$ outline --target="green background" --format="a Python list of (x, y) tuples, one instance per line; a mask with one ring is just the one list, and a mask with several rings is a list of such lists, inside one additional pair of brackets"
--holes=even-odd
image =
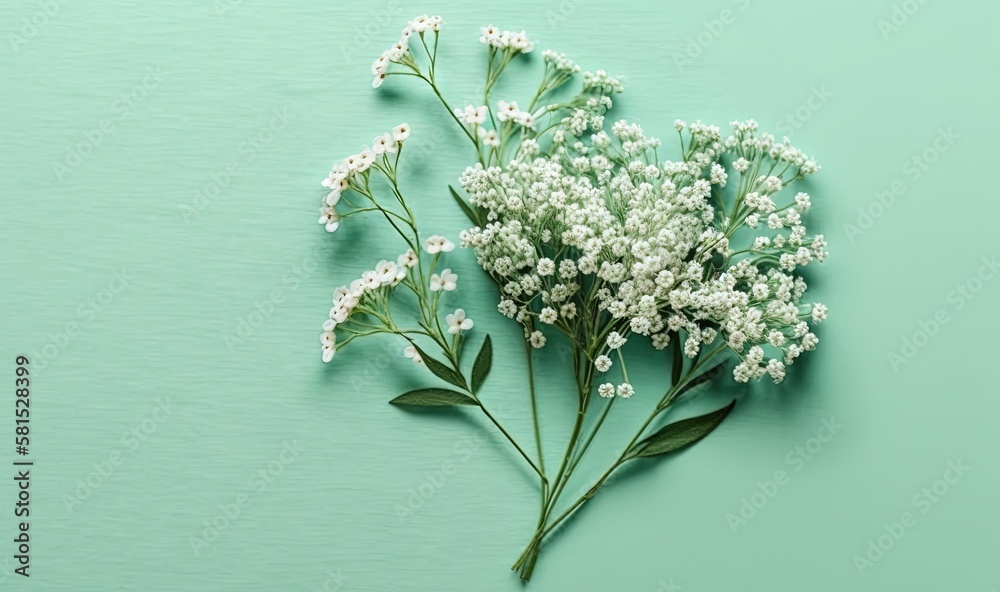
[[(478, 26), (526, 29), (539, 45), (564, 51), (581, 65), (627, 76), (627, 90), (615, 110), (671, 142), (675, 117), (719, 123), (750, 116), (814, 154), (824, 168), (808, 185), (815, 205), (809, 224), (827, 234), (832, 258), (811, 272), (811, 295), (830, 306), (830, 320), (818, 330), (821, 343), (779, 388), (722, 386), (678, 411), (686, 415), (741, 396), (733, 415), (709, 439), (670, 460), (644, 466), (613, 482), (544, 548), (532, 590), (983, 591), (1000, 588), (998, 514), (996, 347), (998, 289), (982, 259), (996, 256), (998, 203), (985, 180), (994, 169), (998, 5), (984, 2), (784, 1), (603, 3), (595, 0), (418, 3), (404, 0), (358, 4), (251, 0), (170, 2), (3, 2), (0, 260), (0, 371), (7, 373), (0, 459), (13, 462), (14, 357), (32, 357), (32, 578), (13, 576), (13, 466), (0, 472), (0, 587), (21, 590), (520, 590), (509, 567), (527, 541), (536, 516), (536, 484), (505, 442), (474, 415), (408, 413), (385, 403), (404, 389), (433, 382), (400, 355), (401, 343), (374, 340), (322, 366), (317, 338), (332, 289), (400, 248), (374, 220), (351, 219), (332, 237), (316, 223), (321, 180), (332, 163), (403, 120), (414, 128), (406, 180), (423, 229), (456, 238), (464, 220), (443, 191), (470, 159), (460, 135), (426, 89), (400, 77), (372, 92), (368, 66), (413, 15), (443, 14), (442, 84), (457, 104), (469, 103), (484, 61)], [(475, 318), (474, 340), (493, 335), (498, 357), (483, 396), (526, 443), (531, 435), (518, 329), (494, 311), (494, 293), (468, 252), (450, 257), (462, 279), (451, 301)], [(639, 395), (617, 407), (582, 474), (589, 481), (620, 448), (668, 371), (652, 356), (638, 378)], [(560, 351), (552, 347), (540, 356), (547, 450), (563, 446), (574, 405)], [(854, 560), (907, 511), (916, 522), (861, 574)], [(942, 495), (924, 493), (958, 460), (970, 469)], [(773, 493), (744, 525), (731, 521), (762, 487)], [(193, 548), (210, 523), (229, 521), (210, 544)], [(813, 440), (830, 417), (842, 427), (826, 443)], [(790, 477), (774, 490), (767, 482), (781, 469)], [(516, 71), (537, 73), (538, 53)], [(233, 520), (221, 518), (240, 499), (245, 506)], [(899, 364), (905, 337), (918, 343)], [(434, 473), (448, 462), (455, 468), (443, 481)]]

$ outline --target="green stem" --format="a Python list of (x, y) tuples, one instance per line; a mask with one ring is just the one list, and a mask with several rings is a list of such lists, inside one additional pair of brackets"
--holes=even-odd
[(479, 401), (479, 406), (483, 412), (517, 450), (542, 480), (543, 484), (546, 482), (546, 478), (543, 472), (507, 431), (491, 413)]

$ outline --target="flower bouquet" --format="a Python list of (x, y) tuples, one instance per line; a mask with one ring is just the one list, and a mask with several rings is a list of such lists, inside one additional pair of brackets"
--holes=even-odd
[[(319, 221), (332, 233), (348, 218), (363, 213), (379, 216), (408, 247), (335, 291), (329, 318), (323, 323), (322, 358), (327, 362), (356, 339), (388, 332), (405, 340), (405, 354), (441, 382), (397, 396), (391, 404), (418, 406), (466, 406), (484, 413), (539, 478), (539, 518), (513, 568), (527, 581), (534, 570), (543, 541), (592, 498), (616, 470), (632, 461), (666, 455), (704, 438), (724, 420), (736, 401), (710, 414), (665, 423), (672, 406), (697, 387), (719, 377), (727, 363), (735, 362), (731, 375), (738, 383), (769, 376), (775, 383), (784, 380), (788, 366), (819, 343), (810, 326), (826, 319), (827, 307), (802, 300), (808, 286), (796, 270), (828, 256), (822, 235), (809, 235), (801, 219), (810, 207), (810, 195), (786, 189), (819, 169), (814, 160), (785, 140), (760, 132), (755, 121), (735, 121), (726, 135), (714, 124), (675, 122), (677, 140), (669, 150), (637, 125), (623, 120), (604, 125), (614, 96), (624, 91), (621, 80), (601, 70), (586, 72), (562, 54), (545, 50), (540, 84), (530, 100), (493, 100), (492, 91), (514, 59), (535, 49), (527, 34), (483, 27), (479, 38), (488, 57), (480, 103), (463, 107), (449, 104), (437, 82), (442, 18), (422, 16), (409, 22), (398, 42), (373, 63), (374, 88), (392, 77), (412, 77), (427, 85), (470, 144), (470, 165), (459, 179), (464, 195), (450, 187), (447, 191), (471, 223), (460, 235), (460, 245), (475, 251), (478, 264), (498, 289), (497, 310), (523, 329), (535, 441), (531, 447), (516, 441), (479, 396), (494, 355), (489, 335), (482, 340), (472, 364), (463, 364), (463, 351), (474, 322), (463, 309), (445, 309), (443, 295), (457, 289), (458, 277), (446, 263), (456, 244), (441, 235), (422, 237), (398, 172), (410, 130), (405, 123), (375, 138), (370, 147), (337, 163), (322, 184), (327, 190)], [(543, 457), (531, 351), (556, 339), (570, 347), (577, 409), (561, 460), (553, 464)], [(580, 497), (565, 499), (568, 484), (615, 403), (637, 395), (654, 398), (653, 413), (624, 441), (620, 454)], [(668, 350), (672, 379), (660, 391), (637, 393), (628, 376), (629, 359), (622, 347), (628, 340), (643, 340), (654, 350)]]

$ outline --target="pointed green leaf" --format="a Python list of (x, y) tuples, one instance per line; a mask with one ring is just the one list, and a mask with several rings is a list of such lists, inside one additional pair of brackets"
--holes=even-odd
[(453, 187), (449, 186), (449, 190), (453, 198), (471, 222), (479, 227), (479, 224), (478, 216), (469, 204), (465, 200), (461, 198)]
[(491, 368), (492, 360), (492, 350), (491, 337), (487, 335), (474, 363), (473, 367), (471, 380), (473, 393), (477, 392), (485, 380)]
[(476, 400), (462, 393), (446, 389), (436, 388), (427, 388), (410, 391), (399, 396), (389, 402), (395, 405), (420, 406), (445, 406), (468, 405), (478, 405)]
[(415, 346), (422, 359), (423, 362), (432, 373), (436, 376), (447, 382), (464, 390), (468, 388), (464, 377), (456, 371), (430, 356), (420, 348)]
[(675, 451), (699, 441), (713, 431), (731, 411), (737, 402), (733, 400), (730, 404), (719, 410), (701, 416), (685, 419), (665, 426), (651, 436), (637, 444), (631, 453), (629, 457), (650, 457), (662, 455)]

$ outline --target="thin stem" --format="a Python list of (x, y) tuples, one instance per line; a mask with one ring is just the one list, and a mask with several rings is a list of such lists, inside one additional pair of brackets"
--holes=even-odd
[(539, 538), (543, 538), (555, 528), (585, 502), (596, 494), (598, 490), (615, 470), (625, 462), (633, 458), (630, 453), (633, 447), (656, 417), (674, 401), (677, 393), (694, 377), (698, 369), (727, 346), (724, 344), (702, 359), (691, 368), (681, 380), (667, 391), (661, 401), (645, 421), (615, 462), (598, 480), (590, 489), (542, 531)]
[(480, 402), (479, 405), (483, 412), (510, 442), (541, 478), (543, 483), (546, 483), (546, 478), (543, 472), (498, 421)]
[(525, 339), (525, 351), (526, 355), (529, 379), (529, 389), (533, 419), (536, 444), (540, 468), (544, 474), (544, 458), (537, 406), (533, 364), (532, 348), (529, 342)]

